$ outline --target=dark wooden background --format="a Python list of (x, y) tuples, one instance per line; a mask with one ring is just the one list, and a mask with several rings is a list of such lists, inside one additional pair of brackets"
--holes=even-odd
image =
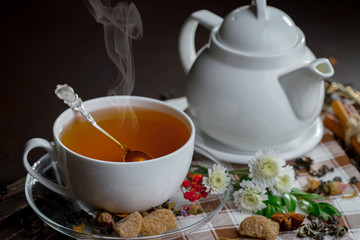
[[(52, 125), (57, 116), (66, 109), (66, 105), (56, 98), (53, 91), (57, 84), (64, 83), (71, 85), (84, 100), (107, 95), (109, 89), (113, 87), (118, 71), (107, 55), (104, 44), (103, 26), (97, 23), (87, 9), (83, 1), (69, 0), (54, 1), (38, 0), (18, 0), (16, 1), (2, 1), (0, 8), (0, 27), (1, 33), (0, 55), (1, 83), (0, 104), (1, 108), (0, 125), (0, 239), (28, 239), (28, 233), (39, 228), (44, 229), (42, 222), (27, 205), (23, 191), (23, 178), (26, 174), (22, 161), (22, 153), (25, 142), (34, 137), (40, 137), (52, 141)], [(134, 0), (143, 20), (143, 40), (133, 42), (136, 80), (133, 94), (155, 98), (161, 98), (164, 94), (171, 97), (179, 97), (185, 94), (186, 77), (182, 70), (178, 53), (178, 37), (180, 29), (185, 20), (192, 12), (202, 9), (207, 9), (223, 17), (232, 10), (240, 6), (250, 4), (249, 0)], [(360, 18), (357, 0), (330, 1), (322, 0), (269, 0), (268, 4), (279, 8), (288, 14), (305, 33), (307, 44), (317, 57), (333, 57), (337, 60), (333, 80), (360, 88), (359, 76), (360, 62)], [(200, 27), (197, 34), (197, 47), (208, 41), (208, 31)], [(53, 231), (46, 239), (66, 239), (62, 234)], [(32, 161), (42, 154), (42, 151), (32, 154)], [(5, 202), (1, 197), (5, 192)], [(28, 230), (29, 222), (32, 227)]]
[[(53, 1), (39, 0), (2, 1), (0, 9), (1, 49), (1, 86), (0, 101), (1, 107), (0, 130), (0, 184), (8, 184), (26, 175), (22, 162), (22, 153), (25, 142), (34, 136), (52, 140), (52, 125), (56, 117), (67, 107), (55, 97), (53, 90), (58, 83), (66, 83), (72, 86), (84, 100), (106, 95), (108, 90), (113, 86), (118, 71), (108, 57), (104, 46), (103, 27), (94, 20), (82, 1), (70, 0)], [(142, 16), (144, 32), (142, 40), (133, 42), (133, 50), (135, 63), (136, 83), (132, 94), (157, 98), (165, 92), (171, 92), (173, 97), (179, 97), (185, 94), (186, 79), (181, 67), (177, 48), (179, 31), (186, 18), (193, 12), (200, 9), (207, 9), (223, 17), (233, 9), (242, 5), (249, 4), (250, 0), (135, 0), (134, 2)], [(337, 59), (334, 80), (360, 87), (358, 74), (360, 65), (360, 17), (356, 0), (331, 1), (319, 0), (269, 0), (268, 4), (279, 8), (290, 15), (294, 21), (305, 33), (307, 44), (318, 57), (333, 57)], [(198, 45), (202, 44), (208, 40), (208, 32), (199, 28)]]

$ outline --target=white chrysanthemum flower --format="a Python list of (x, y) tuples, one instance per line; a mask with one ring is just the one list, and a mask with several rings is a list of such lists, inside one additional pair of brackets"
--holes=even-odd
[(249, 177), (251, 177), (255, 183), (267, 187), (271, 187), (280, 180), (278, 178), (282, 168), (285, 164), (285, 160), (279, 157), (277, 153), (271, 150), (264, 153), (260, 151), (256, 154), (254, 158), (249, 161), (249, 173), (250, 171)]
[(235, 202), (235, 206), (239, 209), (237, 210), (248, 212), (256, 212), (266, 207), (266, 205), (262, 202), (268, 200), (268, 196), (266, 194), (266, 190), (262, 187), (258, 185), (257, 185), (251, 181), (242, 181), (240, 184), (241, 188), (233, 193), (234, 200)]
[(230, 177), (228, 173), (226, 172), (226, 168), (220, 165), (216, 164), (214, 164), (212, 170), (210, 167), (208, 170), (208, 177), (204, 176), (202, 184), (206, 187), (208, 192), (211, 192), (211, 194), (220, 194), (225, 192), (228, 186), (230, 181)]
[(284, 193), (288, 193), (294, 185), (295, 179), (295, 173), (292, 166), (287, 166), (282, 169), (282, 171), (279, 177), (279, 181), (273, 185), (270, 189), (272, 193), (273, 194), (277, 196), (282, 196)]

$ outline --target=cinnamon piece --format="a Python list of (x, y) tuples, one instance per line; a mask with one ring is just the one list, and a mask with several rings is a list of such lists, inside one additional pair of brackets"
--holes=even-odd
[(347, 123), (347, 121), (349, 118), (349, 114), (346, 109), (344, 105), (341, 100), (336, 100), (332, 101), (331, 105), (335, 113), (340, 120), (345, 127)]
[(331, 131), (332, 131), (335, 136), (343, 140), (344, 140), (345, 134), (344, 128), (341, 123), (340, 123), (338, 119), (336, 119), (333, 115), (329, 114), (328, 114), (324, 116), (323, 122), (324, 126), (330, 130)]
[(357, 140), (356, 137), (353, 137), (351, 140), (351, 145), (358, 155), (360, 155), (360, 144)]
[(344, 105), (347, 111), (350, 115), (355, 114), (355, 115), (359, 115), (359, 114), (357, 110), (353, 105)]
[[(332, 107), (336, 115), (340, 120), (344, 127), (344, 133), (346, 130), (347, 126), (347, 122), (350, 116), (350, 114), (345, 106), (342, 102), (341, 100), (334, 100), (331, 104)], [(356, 136), (353, 136), (350, 141), (352, 148), (354, 149), (356, 153), (360, 155), (360, 143), (357, 141)], [(360, 115), (359, 114), (356, 109), (351, 109), (353, 108), (349, 107), (349, 112), (350, 110), (352, 114)]]

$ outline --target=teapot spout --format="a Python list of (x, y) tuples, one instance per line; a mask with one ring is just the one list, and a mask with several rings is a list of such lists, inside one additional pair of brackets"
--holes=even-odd
[(324, 58), (320, 58), (313, 61), (307, 65), (298, 69), (294, 70), (279, 77), (279, 81), (292, 107), (295, 114), (299, 120), (304, 120), (308, 119), (316, 114), (320, 113), (324, 97), (324, 86), (323, 79), (333, 76), (334, 70), (331, 64), (328, 59)]

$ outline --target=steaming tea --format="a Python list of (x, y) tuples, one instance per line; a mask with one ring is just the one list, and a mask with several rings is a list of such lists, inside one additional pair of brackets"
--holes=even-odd
[[(111, 108), (91, 113), (98, 125), (104, 129), (121, 142), (128, 146), (132, 150), (139, 150), (145, 152), (155, 158), (166, 155), (178, 149), (186, 143), (190, 136), (190, 131), (183, 122), (171, 115), (158, 111), (136, 107), (130, 108), (117, 109)], [(66, 126), (60, 137), (63, 144), (73, 151), (84, 156), (100, 160), (117, 162), (122, 161), (125, 152), (115, 143), (109, 139), (95, 128), (80, 115)]]

